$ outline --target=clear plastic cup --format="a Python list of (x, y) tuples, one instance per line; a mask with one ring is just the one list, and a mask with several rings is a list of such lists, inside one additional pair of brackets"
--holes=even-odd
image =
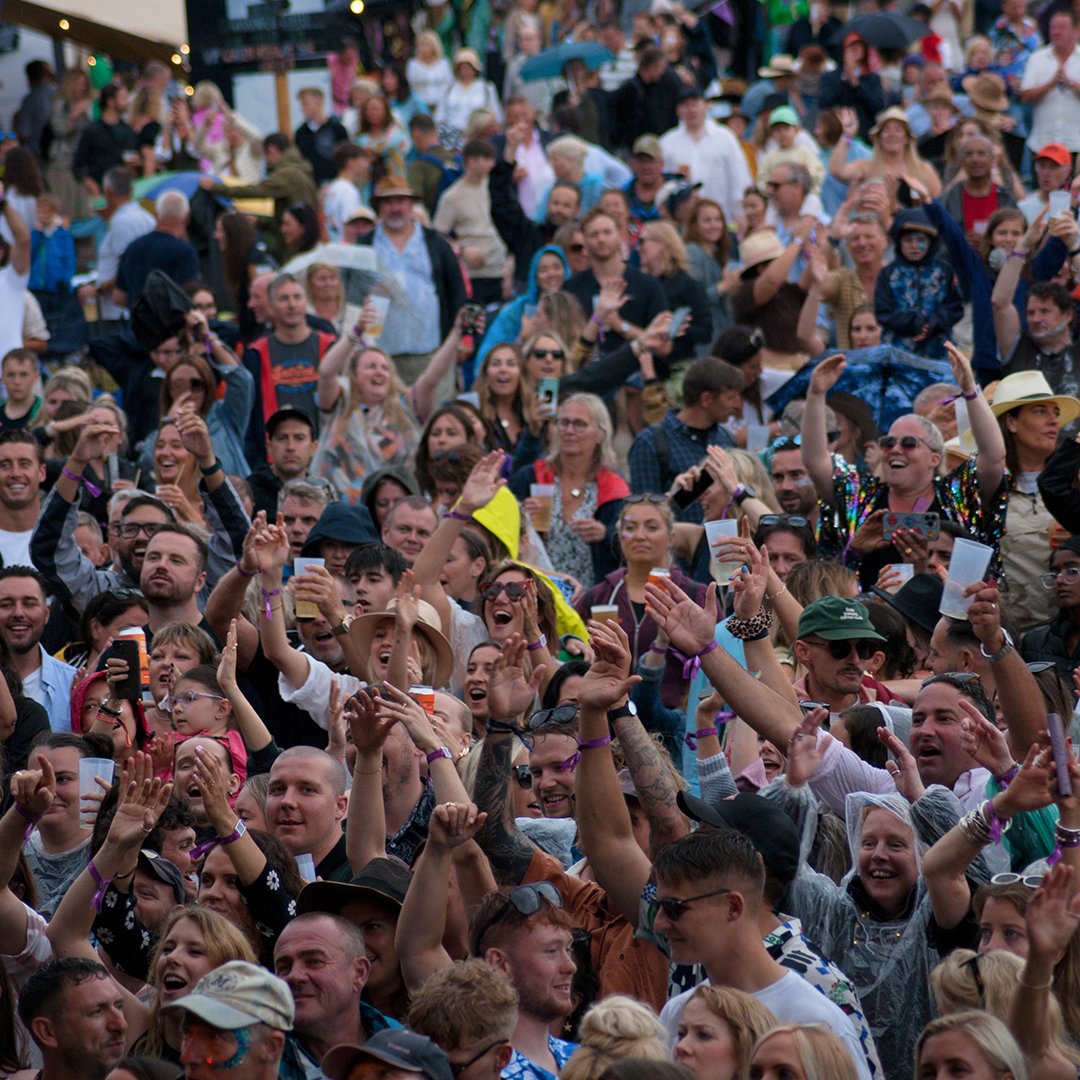
[(81, 797), (90, 794), (99, 794), (103, 791), (95, 781), (95, 777), (99, 777), (111, 785), (115, 769), (115, 763), (112, 759), (96, 758), (81, 758), (79, 764), (80, 818), (80, 824), (83, 829), (92, 829), (96, 818), (96, 806), (92, 812), (87, 812), (82, 809)]
[(1055, 190), (1048, 193), (1048, 217), (1053, 217), (1064, 213), (1068, 213), (1071, 207), (1071, 195), (1069, 191), (1065, 190)]
[[(317, 604), (309, 600), (297, 600), (294, 607), (295, 619), (314, 619), (318, 617), (319, 611)], [(298, 557), (293, 560), (293, 576), (298, 576), (307, 572), (310, 567), (319, 566), (325, 567), (325, 560), (321, 558)]]
[(899, 579), (898, 588), (902, 587), (906, 583), (911, 580), (914, 574), (914, 565), (909, 563), (902, 563), (900, 564), (893, 564), (892, 569)]
[(600, 623), (607, 622), (619, 622), (619, 613), (617, 605), (609, 604), (604, 605), (592, 605), (591, 610), (591, 616), (592, 620)]
[(368, 328), (367, 333), (372, 339), (378, 339), (382, 335), (389, 310), (391, 305), (390, 297), (372, 294), (368, 298), (378, 317), (377, 321)]
[(984, 580), (993, 552), (992, 547), (976, 542), (957, 538), (954, 545), (939, 610), (941, 614), (958, 619), (966, 619), (973, 597), (963, 597), (963, 592), (969, 585)]
[[(705, 521), (704, 526), (711, 556), (715, 562), (716, 557), (714, 549), (721, 540), (738, 536), (739, 522), (734, 519), (722, 519), (714, 521)], [(727, 585), (732, 575), (738, 571), (742, 565), (741, 561), (733, 562), (716, 562), (716, 579), (720, 585)]]
[(758, 454), (766, 450), (769, 444), (769, 438), (770, 430), (768, 425), (749, 424), (747, 428), (747, 444), (746, 448), (749, 453)]
[(540, 506), (532, 516), (532, 524), (538, 533), (547, 533), (551, 527), (555, 489), (553, 484), (535, 484), (530, 484), (530, 497), (539, 502)]
[(312, 882), (316, 880), (316, 872), (313, 857), (310, 853), (295, 854), (295, 857), (300, 875), (305, 881)]

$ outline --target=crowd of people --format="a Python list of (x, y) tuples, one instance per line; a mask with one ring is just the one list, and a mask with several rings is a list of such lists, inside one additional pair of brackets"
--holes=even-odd
[[(365, 71), (348, 40), (299, 93), (296, 132), (258, 132), (211, 82), (177, 88), (167, 67), (53, 70), (37, 60), (11, 136), (1, 139), (0, 328), (0, 1077), (4, 1080), (554, 1080), (1062, 1080), (1080, 1075), (1080, 778), (1070, 735), (1080, 735), (1080, 37), (1073, 7), (951, 0), (849, 24), (847, 4), (769, 5), (765, 36), (749, 33), (744, 9), (693, 13), (677, 2), (515, 3), (497, 11), (423, 8), (406, 55)], [(905, 29), (906, 49), (875, 36), (884, 24)], [(745, 42), (766, 51), (745, 71)]]

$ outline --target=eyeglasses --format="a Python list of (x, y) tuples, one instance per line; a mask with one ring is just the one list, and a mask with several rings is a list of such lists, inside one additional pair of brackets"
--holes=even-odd
[(135, 539), (141, 532), (148, 539), (152, 538), (164, 527), (165, 523), (153, 522), (134, 523), (130, 522), (122, 522), (111, 527), (114, 534), (124, 539)]
[(866, 660), (870, 658), (881, 648), (881, 644), (869, 639), (844, 639), (833, 641), (820, 641), (806, 640), (805, 644), (827, 649), (835, 660), (843, 660), (849, 657), (853, 648), (859, 659)]
[(503, 919), (512, 907), (526, 918), (537, 913), (544, 902), (561, 909), (564, 905), (560, 894), (553, 884), (547, 880), (515, 887), (508, 894), (505, 902), (479, 929), (474, 940), (474, 951), (478, 952), (485, 936), (495, 925)]
[(799, 515), (777, 514), (767, 514), (760, 517), (758, 523), (759, 528), (765, 526), (785, 525), (797, 528), (802, 528), (809, 527), (811, 523), (805, 516)]
[(569, 429), (580, 433), (586, 431), (590, 425), (590, 421), (561, 417), (556, 420), (556, 427), (561, 430), (565, 430)]
[(484, 601), (495, 602), (504, 591), (508, 599), (513, 602), (522, 600), (527, 593), (527, 582), (487, 582), (480, 585), (480, 591)]
[(665, 495), (651, 493), (647, 494), (630, 494), (625, 496), (623, 500), (625, 505), (633, 505), (645, 503), (653, 505), (662, 505), (668, 503), (668, 497)]
[(1030, 673), (1034, 675), (1039, 674), (1045, 671), (1056, 668), (1056, 664), (1052, 661), (1038, 661), (1034, 662), (1028, 662), (1026, 666)]
[(668, 898), (658, 899), (657, 904), (670, 921), (677, 922), (685, 915), (691, 904), (699, 900), (727, 894), (734, 890), (725, 888), (686, 898)]
[(797, 703), (804, 714), (819, 708), (829, 709), (828, 703), (815, 701), (804, 700)]
[(550, 358), (560, 360), (565, 360), (565, 352), (560, 349), (548, 349), (534, 348), (529, 355), (541, 359)]
[(921, 443), (933, 451), (933, 448), (925, 439), (910, 435), (906, 435), (899, 438), (887, 435), (880, 437), (877, 441), (880, 448), (886, 450), (890, 450), (894, 448), (899, 444), (902, 449), (910, 451), (915, 449)]
[(512, 766), (514, 778), (519, 787), (524, 790), (528, 790), (532, 788), (532, 775), (528, 764), (520, 764)]
[(1038, 889), (1044, 879), (1042, 874), (1030, 874), (1026, 875), (1013, 872), (1004, 872), (991, 876), (990, 885), (1008, 885), (1021, 884), (1032, 889)]
[(462, 1063), (450, 1063), (450, 1068), (452, 1075), (458, 1076), (494, 1049), (501, 1046), (509, 1044), (510, 1040), (504, 1039), (499, 1039), (488, 1044), (466, 1061)]
[(185, 706), (190, 706), (197, 700), (201, 699), (218, 700), (226, 700), (223, 695), (213, 693), (204, 691), (192, 691), (188, 690), (169, 695), (167, 700), (169, 708), (162, 711), (172, 711), (176, 704), (181, 704)]
[(1051, 590), (1059, 579), (1068, 584), (1074, 584), (1080, 577), (1080, 567), (1072, 566), (1059, 571), (1046, 573), (1040, 576), (1040, 580), (1044, 588)]
[(977, 683), (981, 686), (981, 680), (979, 675), (973, 672), (947, 672), (934, 675), (922, 681), (920, 689), (942, 682), (958, 688)]

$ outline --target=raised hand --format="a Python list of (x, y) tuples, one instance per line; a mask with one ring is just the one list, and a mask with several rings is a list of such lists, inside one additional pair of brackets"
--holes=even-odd
[(194, 752), (195, 756), (195, 767), (191, 776), (199, 789), (207, 817), (213, 826), (220, 834), (223, 830), (227, 833), (232, 831), (234, 814), (228, 803), (227, 778), (223, 768), (215, 756), (209, 753), (203, 746), (196, 744)]
[(11, 780), (11, 795), (16, 805), (21, 807), (26, 817), (35, 819), (41, 816), (50, 808), (55, 797), (56, 787), (55, 771), (45, 754), (38, 753), (36, 757), (38, 768), (22, 770), (15, 773)]
[(108, 839), (124, 848), (137, 847), (145, 840), (145, 836), (154, 829), (167, 805), (173, 789), (172, 782), (167, 783), (153, 774), (153, 763), (150, 755), (137, 751), (125, 763), (120, 781), (118, 806), (108, 832)]
[(925, 788), (919, 775), (914, 757), (900, 739), (884, 725), (877, 730), (879, 740), (889, 751), (893, 758), (886, 763), (886, 768), (893, 780), (899, 793), (912, 803), (923, 795)]
[(716, 621), (716, 583), (711, 583), (707, 590), (704, 609), (700, 606), (668, 578), (664, 580), (663, 586), (647, 583), (645, 590), (647, 611), (656, 623), (664, 630), (672, 644), (686, 656), (695, 656), (714, 640)]
[(346, 726), (344, 718), (344, 704), (342, 697), (339, 678), (331, 678), (331, 684), (327, 710), (327, 720), (328, 740), (327, 753), (339, 760), (343, 758), (346, 750)]
[(753, 618), (761, 611), (768, 582), (769, 568), (767, 547), (763, 546), (760, 551), (751, 544), (747, 546), (745, 566), (732, 576), (730, 585), (732, 590), (734, 614), (740, 619), (747, 620)]
[(819, 362), (813, 372), (809, 387), (809, 393), (824, 395), (831, 391), (845, 370), (846, 362), (844, 354), (835, 354)]
[(973, 374), (971, 360), (955, 346), (952, 342), (947, 340), (944, 344), (952, 369), (954, 378), (963, 394), (969, 394), (978, 390), (978, 385)]
[(634, 685), (641, 681), (640, 676), (629, 674), (632, 658), (628, 636), (617, 622), (589, 622), (590, 640), (596, 657), (582, 680), (578, 693), (578, 700), (581, 705), (599, 710), (608, 711), (623, 703)]
[(102, 458), (109, 452), (115, 442), (122, 434), (114, 422), (109, 421), (85, 422), (78, 440), (70, 455), (72, 460), (83, 465)]
[(376, 713), (379, 720), (402, 724), (416, 747), (426, 755), (442, 745), (435, 732), (431, 719), (421, 705), (408, 694), (384, 681), (379, 687), (380, 695), (376, 705)]
[(1070, 884), (1073, 871), (1071, 865), (1058, 864), (1047, 872), (1039, 887), (1029, 901), (1025, 917), (1030, 951), (1054, 963), (1065, 952), (1073, 935), (1080, 924), (1080, 892), (1070, 898)]
[(249, 529), (244, 539), (240, 564), (242, 569), (249, 575), (262, 571), (260, 560), (262, 552), (257, 543), (257, 539), (267, 527), (266, 511), (259, 511), (255, 516)]
[(806, 713), (790, 740), (787, 749), (787, 768), (785, 774), (788, 784), (793, 787), (803, 787), (820, 770), (828, 740), (819, 738), (820, 727), (828, 715), (828, 709), (818, 708)]
[(487, 818), (487, 813), (478, 813), (476, 804), (449, 803), (437, 805), (431, 814), (428, 830), (428, 845), (450, 850), (463, 845), (475, 837)]
[(267, 526), (254, 540), (256, 550), (259, 554), (261, 574), (280, 577), (282, 569), (289, 556), (290, 544), (284, 528), (282, 515), (279, 513), (275, 524)]
[(213, 461), (215, 457), (212, 442), (205, 420), (193, 411), (185, 411), (174, 416), (174, 423), (180, 435), (181, 440), (185, 448), (200, 462)]
[(226, 691), (236, 686), (237, 631), (237, 620), (232, 618), (226, 643), (222, 650), (216, 675), (218, 684)]
[(410, 632), (419, 619), (419, 603), (422, 591), (421, 586), (415, 584), (413, 573), (412, 569), (406, 569), (402, 574), (395, 591), (395, 605), (394, 610), (395, 622), (398, 627)]
[(501, 474), (506, 455), (498, 449), (487, 454), (476, 463), (465, 483), (457, 507), (459, 512), (470, 515), (489, 504), (499, 489), (506, 484)]
[(346, 702), (344, 708), (344, 716), (349, 728), (351, 738), (359, 756), (381, 754), (383, 744), (397, 722), (397, 718), (379, 717), (376, 708), (377, 691), (373, 687), (360, 691)]
[(1020, 767), (1018, 772), (1009, 785), (998, 797), (1012, 814), (1040, 809), (1050, 805), (1052, 801), (1051, 777), (1054, 769), (1050, 747), (1040, 748), (1038, 744), (1033, 744)]
[(981, 766), (987, 769), (995, 776), (1000, 776), (1014, 765), (1013, 755), (1009, 749), (1005, 733), (985, 717), (982, 713), (968, 698), (961, 697), (958, 705), (965, 715), (961, 720), (960, 746)]
[(526, 641), (521, 634), (515, 633), (509, 638), (493, 668), (488, 682), (488, 704), (489, 714), (492, 718), (506, 722), (516, 721), (524, 712), (533, 706), (544, 670), (538, 666), (527, 680), (525, 676), (524, 666)]

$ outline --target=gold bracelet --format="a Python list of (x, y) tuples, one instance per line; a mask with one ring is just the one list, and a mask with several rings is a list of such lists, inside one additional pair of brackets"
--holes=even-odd
[(765, 599), (771, 602), (779, 597), (788, 591), (786, 584), (782, 584), (781, 589), (771, 596), (767, 594), (765, 595)]

